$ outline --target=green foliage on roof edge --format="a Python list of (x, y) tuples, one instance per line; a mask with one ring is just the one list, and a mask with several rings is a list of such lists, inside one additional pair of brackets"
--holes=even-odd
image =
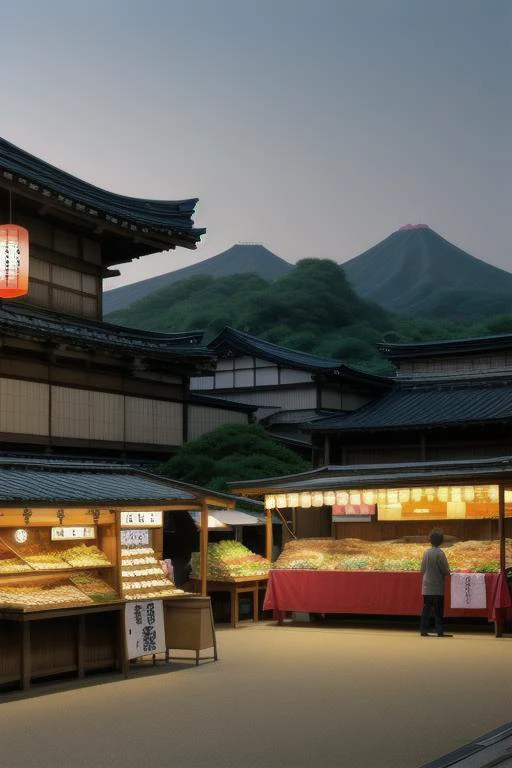
[(390, 370), (389, 363), (380, 358), (375, 345), (383, 340), (394, 343), (430, 341), (512, 333), (512, 314), (493, 317), (479, 316), (438, 320), (428, 320), (391, 314), (378, 305), (358, 296), (351, 287), (341, 266), (328, 259), (304, 259), (286, 274), (273, 281), (267, 281), (256, 274), (246, 273), (215, 279), (209, 276), (199, 276), (172, 284), (139, 300), (126, 309), (108, 315), (109, 322), (139, 329), (170, 333), (204, 329), (204, 342), (209, 343), (226, 325), (284, 347), (335, 359), (369, 372), (384, 373)]
[(219, 492), (230, 493), (227, 483), (231, 481), (247, 480), (299, 473), (310, 469), (309, 465), (292, 450), (272, 439), (261, 425), (223, 425), (195, 440), (185, 443), (173, 457), (159, 468), (159, 473), (175, 480), (201, 486)]

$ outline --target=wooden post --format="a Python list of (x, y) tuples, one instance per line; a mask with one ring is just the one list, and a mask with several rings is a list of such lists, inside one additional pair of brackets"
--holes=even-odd
[(207, 584), (208, 562), (208, 509), (206, 501), (203, 499), (201, 506), (200, 540), (200, 569), (201, 591), (201, 596), (207, 596)]
[(266, 519), (265, 544), (265, 556), (268, 560), (272, 561), (273, 534), (272, 525), (272, 509), (265, 509)]
[(499, 503), (499, 532), (500, 570), (504, 575), (506, 566), (505, 549), (505, 490), (504, 486), (501, 482), (498, 487), (499, 493), (498, 499)]

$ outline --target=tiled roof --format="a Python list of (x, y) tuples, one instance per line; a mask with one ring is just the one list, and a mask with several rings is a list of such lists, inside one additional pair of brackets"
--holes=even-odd
[(234, 352), (240, 354), (257, 356), (274, 363), (312, 372), (325, 372), (352, 377), (377, 384), (387, 384), (389, 379), (377, 375), (369, 374), (347, 365), (342, 360), (318, 356), (280, 346), (227, 326), (215, 339), (208, 344), (209, 348), (220, 356)]
[[(512, 350), (512, 333), (492, 336), (413, 343), (399, 343), (395, 344), (381, 343), (377, 345), (379, 351), (382, 356), (391, 360), (410, 359), (408, 358), (466, 354), (473, 354), (504, 349)], [(511, 299), (511, 313), (512, 311), (512, 297)]]
[(214, 361), (215, 357), (207, 348), (198, 346), (204, 332), (187, 332), (168, 334), (137, 330), (97, 321), (79, 320), (55, 313), (21, 307), (0, 301), (0, 331), (5, 330), (21, 334), (25, 333), (38, 337), (65, 340), (80, 346), (126, 351), (146, 356), (170, 358), (183, 357)]
[(261, 495), (267, 493), (353, 488), (399, 487), (403, 485), (471, 482), (491, 482), (506, 481), (510, 485), (512, 481), (512, 455), (487, 459), (480, 459), (407, 463), (335, 466), (323, 467), (315, 471), (286, 477), (264, 478), (257, 480), (232, 482), (228, 483), (234, 492), (250, 495)]
[(162, 242), (161, 250), (173, 248), (177, 245), (193, 249), (205, 230), (193, 228), (192, 216), (197, 202), (197, 198), (174, 201), (168, 201), (134, 198), (109, 192), (79, 179), (55, 167), (0, 138), (0, 175), (8, 181), (16, 183), (18, 188), (23, 187), (33, 195), (40, 195), (42, 201), (92, 219), (98, 224), (98, 219), (126, 229), (127, 233), (158, 237)]
[(0, 460), (0, 503), (5, 506), (10, 504), (17, 505), (58, 504), (63, 506), (77, 504), (111, 505), (128, 504), (156, 504), (167, 505), (175, 501), (197, 503), (197, 496), (182, 487), (176, 487), (170, 480), (115, 465), (70, 462), (13, 460)]
[(412, 387), (396, 387), (378, 400), (351, 412), (310, 422), (305, 428), (318, 432), (410, 429), (443, 426), (454, 424), (499, 421), (512, 422), (512, 383), (508, 383), (495, 386), (475, 385), (460, 386)]

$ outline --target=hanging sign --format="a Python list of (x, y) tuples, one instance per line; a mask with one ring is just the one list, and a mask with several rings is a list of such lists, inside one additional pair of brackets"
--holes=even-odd
[(120, 531), (120, 537), (121, 545), (125, 547), (144, 547), (150, 545), (150, 533), (148, 529), (138, 529), (134, 530), (130, 529), (124, 529)]
[(143, 511), (141, 512), (121, 512), (121, 527), (158, 527), (162, 526), (162, 511)]
[(51, 527), (51, 541), (79, 539), (96, 539), (95, 526), (62, 526), (60, 527)]
[(165, 652), (166, 648), (162, 599), (154, 601), (147, 601), (127, 602), (125, 610), (125, 623), (127, 650), (127, 655), (129, 659), (137, 658), (146, 655)]
[(451, 573), (451, 608), (463, 609), (483, 609), (487, 607), (485, 579), (485, 574), (481, 573)]

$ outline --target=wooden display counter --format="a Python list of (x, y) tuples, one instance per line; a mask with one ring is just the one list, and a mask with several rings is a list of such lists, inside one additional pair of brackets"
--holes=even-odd
[(124, 601), (74, 607), (17, 610), (6, 608), (0, 609), (0, 685), (19, 684), (22, 689), (27, 689), (37, 679), (65, 674), (74, 674), (82, 679), (88, 672), (111, 669), (127, 674), (124, 634)]
[[(230, 618), (232, 627), (237, 627), (239, 622), (239, 598), (240, 594), (252, 594), (253, 612), (253, 622), (259, 622), (259, 591), (267, 588), (268, 575), (261, 575), (250, 577), (216, 578), (208, 577), (206, 584), (206, 590), (208, 594), (216, 592), (228, 592), (230, 596)], [(197, 578), (189, 578), (195, 592), (201, 592), (201, 580)]]

